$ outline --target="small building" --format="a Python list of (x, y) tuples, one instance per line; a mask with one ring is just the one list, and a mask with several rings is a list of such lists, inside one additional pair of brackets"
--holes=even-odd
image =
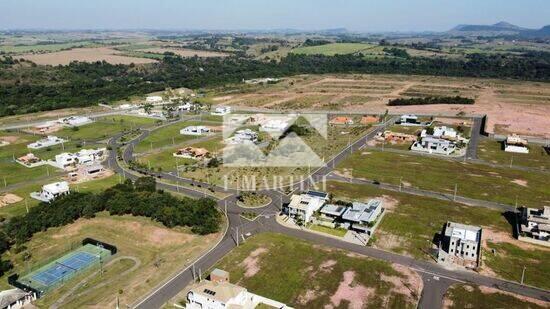
[(181, 104), (176, 107), (177, 110), (180, 111), (188, 111), (195, 110), (197, 108), (196, 104), (194, 104), (190, 102), (186, 102), (183, 104)]
[(69, 184), (63, 180), (62, 182), (58, 182), (49, 184), (43, 186), (41, 192), (32, 192), (30, 195), (31, 197), (40, 201), (46, 202), (50, 202), (57, 198), (61, 196), (70, 194)]
[(321, 215), (325, 218), (335, 221), (341, 218), (346, 210), (347, 210), (348, 206), (335, 204), (325, 204), (320, 211)]
[(234, 136), (228, 139), (227, 138), (227, 143), (232, 144), (254, 144), (258, 142), (258, 133), (249, 129), (245, 129), (243, 130), (239, 130), (235, 132)]
[(365, 233), (370, 234), (370, 227), (372, 227), (383, 210), (382, 206), (382, 202), (379, 200), (371, 200), (367, 203), (353, 202), (351, 207), (347, 207), (346, 211), (342, 214), (342, 220), (348, 228)]
[(402, 115), (400, 118), (399, 124), (406, 126), (418, 126), (423, 124), (419, 121), (418, 116), (410, 114), (404, 114), (406, 115)]
[(83, 149), (76, 153), (62, 153), (55, 156), (55, 166), (63, 169), (67, 169), (73, 167), (77, 165), (91, 165), (97, 162), (101, 162), (104, 158), (106, 152), (106, 148), (101, 148), (97, 149)]
[(163, 100), (162, 96), (147, 96), (145, 102), (149, 104), (158, 104), (163, 102)]
[(479, 264), (482, 230), (480, 227), (474, 226), (451, 222), (447, 222), (444, 227), (441, 238), (439, 242), (438, 259), (438, 263), (449, 265), (457, 265), (472, 269), (476, 268)]
[(210, 128), (209, 128), (205, 126), (189, 126), (180, 130), (180, 134), (185, 135), (201, 135), (206, 134), (210, 132)]
[(427, 136), (418, 141), (414, 142), (411, 147), (411, 151), (421, 152), (430, 154), (449, 155), (453, 153), (456, 149), (456, 145), (454, 142), (447, 140), (431, 136)]
[(69, 117), (63, 118), (58, 121), (61, 124), (67, 126), (73, 127), (82, 126), (93, 122), (93, 120), (88, 117), (80, 116), (71, 116)]
[[(445, 126), (436, 126), (435, 125), (434, 130), (432, 135), (439, 138), (451, 140), (456, 140), (458, 136), (458, 132), (453, 128)], [(425, 131), (424, 129), (423, 132)]]
[(327, 202), (328, 194), (326, 198), (321, 194), (322, 192), (309, 191), (308, 193), (297, 195), (292, 195), (291, 200), (288, 206), (288, 215), (292, 218), (296, 219), (301, 218), (304, 223), (310, 222), (312, 217), (313, 213), (317, 211)]
[(417, 136), (415, 135), (397, 132), (387, 131), (382, 132), (377, 139), (379, 140), (391, 142), (413, 142), (417, 140)]
[(47, 122), (37, 125), (34, 128), (35, 133), (36, 131), (43, 134), (51, 130), (52, 131), (53, 131), (57, 130), (55, 129), (60, 127), (59, 122), (55, 121), (47, 121)]
[(36, 156), (32, 153), (29, 153), (25, 155), (18, 158), (17, 159), (16, 161), (21, 164), (28, 167), (37, 166), (35, 165), (43, 161), (38, 157)]
[(213, 283), (229, 282), (230, 275), (229, 272), (216, 268), (210, 274), (210, 281), (215, 282)]
[(68, 141), (63, 139), (55, 136), (48, 136), (45, 138), (37, 141), (26, 146), (30, 149), (39, 149), (49, 147), (67, 142)]
[(526, 208), (522, 208), (519, 227), (519, 240), (530, 242), (550, 247), (550, 206), (546, 206), (542, 209)]
[(86, 176), (91, 177), (102, 174), (105, 170), (103, 166), (100, 164), (92, 164), (94, 165), (87, 166), (85, 169)]
[(172, 155), (175, 157), (187, 158), (197, 160), (202, 160), (207, 158), (210, 157), (210, 153), (207, 149), (203, 148), (186, 147), (186, 148), (179, 149)]
[(289, 126), (288, 122), (281, 119), (271, 119), (263, 122), (260, 126), (260, 130), (266, 132), (274, 132), (281, 133), (285, 131)]
[(522, 138), (515, 134), (511, 136), (508, 136), (504, 143), (505, 148), (503, 149), (507, 152), (517, 153), (521, 153), (525, 154), (529, 153), (528, 142), (527, 140)]
[(230, 114), (232, 109), (231, 108), (230, 106), (219, 106), (215, 108), (214, 111), (211, 112), (211, 115), (223, 116), (224, 115)]
[(331, 119), (329, 123), (329, 124), (334, 125), (352, 125), (354, 122), (352, 118), (350, 117), (342, 116), (338, 116), (336, 117)]
[(379, 122), (379, 118), (375, 116), (367, 115), (362, 116), (362, 117), (360, 121), (361, 124), (366, 125), (377, 123)]

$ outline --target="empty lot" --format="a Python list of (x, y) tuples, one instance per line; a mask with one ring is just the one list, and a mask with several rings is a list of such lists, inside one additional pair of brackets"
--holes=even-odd
[(99, 48), (79, 48), (68, 50), (49, 53), (35, 54), (25, 54), (20, 57), (41, 65), (66, 65), (74, 61), (85, 62), (105, 61), (112, 64), (143, 64), (157, 62), (153, 59), (123, 56), (120, 51), (105, 47), (101, 47)]

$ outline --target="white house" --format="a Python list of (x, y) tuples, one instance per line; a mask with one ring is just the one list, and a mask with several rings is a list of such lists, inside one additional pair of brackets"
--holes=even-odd
[(342, 220), (347, 227), (356, 230), (363, 232), (368, 232), (370, 227), (377, 219), (382, 212), (382, 202), (379, 200), (371, 200), (367, 203), (353, 202), (351, 207), (348, 207), (342, 216)]
[(525, 241), (531, 242), (547, 246), (550, 246), (550, 207), (546, 205), (543, 209), (525, 208), (522, 209), (520, 223), (520, 235), (519, 239)]
[(445, 264), (454, 264), (470, 268), (474, 268), (478, 266), (478, 260), (480, 251), (482, 231), (481, 227), (474, 226), (451, 222), (447, 222), (439, 244), (438, 259), (438, 263)]
[(325, 204), (328, 199), (328, 194), (321, 192), (310, 191), (306, 193), (299, 195), (292, 195), (291, 200), (288, 206), (288, 215), (292, 218), (300, 218), (306, 223), (311, 221), (311, 216)]
[(71, 116), (69, 117), (63, 118), (58, 120), (59, 123), (66, 126), (70, 126), (73, 127), (78, 126), (82, 126), (93, 122), (93, 120), (88, 117), (80, 116)]
[(505, 152), (521, 153), (525, 154), (529, 153), (528, 142), (527, 140), (520, 137), (514, 134), (515, 135), (509, 136), (508, 136), (504, 143), (505, 143)]
[(260, 125), (260, 130), (266, 132), (284, 132), (287, 128), (289, 126), (288, 122), (281, 119), (271, 119), (264, 122)]
[(417, 126), (422, 124), (418, 121), (418, 116), (410, 114), (405, 114), (400, 117), (399, 125), (400, 124), (404, 126)]
[(183, 104), (181, 104), (177, 106), (177, 110), (180, 111), (189, 111), (194, 110), (196, 109), (196, 105), (190, 102), (186, 102)]
[(427, 136), (418, 141), (414, 142), (411, 147), (411, 151), (421, 152), (426, 153), (432, 154), (449, 155), (453, 153), (456, 149), (456, 145), (454, 142), (447, 140), (431, 136)]
[(187, 294), (187, 300), (186, 309), (201, 309), (252, 308), (275, 308), (286, 309), (291, 308), (282, 303), (249, 292), (243, 287), (230, 283), (228, 278), (218, 279), (213, 276), (214, 272), (223, 272), (216, 268), (212, 273), (209, 280), (205, 280), (199, 283), (191, 289)]
[(215, 108), (214, 111), (211, 112), (212, 115), (216, 115), (221, 116), (231, 113), (231, 109), (232, 110), (230, 106), (219, 106)]
[(183, 135), (202, 135), (210, 132), (210, 128), (209, 128), (205, 126), (189, 126), (180, 130), (180, 134)]
[(229, 144), (253, 144), (257, 143), (258, 139), (258, 133), (249, 129), (245, 129), (243, 130), (239, 130), (235, 132), (234, 136), (225, 141)]
[(37, 141), (33, 143), (27, 145), (28, 148), (33, 149), (39, 149), (48, 147), (67, 142), (68, 141), (63, 139), (55, 136), (48, 136), (45, 138)]
[(81, 165), (91, 165), (95, 163), (99, 162), (103, 160), (106, 152), (106, 148), (101, 148), (97, 149), (83, 149), (76, 153), (62, 153), (55, 156), (55, 163), (54, 165), (60, 168), (65, 169), (69, 168), (78, 164)]
[[(458, 135), (458, 132), (453, 128), (445, 126), (436, 126), (433, 128), (433, 132), (432, 136), (435, 137), (443, 139), (453, 140), (457, 139)], [(423, 129), (421, 133), (421, 137), (424, 137), (429, 136), (426, 129)]]
[(70, 194), (70, 191), (68, 183), (64, 181), (59, 182), (48, 184), (43, 186), (41, 192), (32, 192), (30, 195), (31, 197), (40, 201), (46, 202), (50, 202), (57, 198), (61, 196)]
[(163, 100), (162, 96), (147, 96), (145, 102), (149, 104), (158, 104), (163, 102)]

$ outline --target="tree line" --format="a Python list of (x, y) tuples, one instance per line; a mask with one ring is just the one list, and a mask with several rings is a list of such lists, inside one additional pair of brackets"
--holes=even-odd
[[(185, 226), (190, 227), (192, 232), (202, 235), (218, 232), (222, 220), (214, 200), (206, 198), (196, 200), (189, 198), (177, 198), (167, 193), (156, 189), (155, 179), (151, 177), (142, 177), (133, 182), (129, 180), (97, 194), (76, 192), (48, 203), (43, 203), (36, 207), (30, 209), (27, 214), (12, 218), (0, 228), (0, 254), (4, 253), (14, 245), (21, 246), (31, 238), (37, 232), (45, 231), (49, 228), (62, 226), (72, 223), (81, 218), (93, 218), (97, 212), (107, 211), (112, 215), (124, 215), (128, 214), (148, 217), (161, 223), (167, 227)], [(4, 260), (0, 262), (0, 276), (13, 267), (9, 261)]]
[(418, 105), (443, 104), (475, 104), (475, 99), (458, 96), (451, 96), (449, 97), (426, 97), (404, 98), (399, 98), (390, 100), (387, 105), (390, 106), (397, 106)]
[[(530, 52), (521, 55), (481, 54), (468, 55), (465, 59), (449, 59), (441, 57), (428, 57), (368, 58), (361, 54), (338, 55), (334, 56), (290, 54), (279, 62), (273, 61), (264, 62), (236, 56), (221, 58), (185, 58), (172, 54), (165, 54), (164, 58), (157, 63), (137, 66), (133, 65), (114, 65), (106, 62), (84, 63), (74, 62), (65, 66), (43, 66), (29, 65), (24, 61), (0, 69), (0, 116), (71, 107), (80, 107), (119, 100), (169, 88), (185, 87), (195, 89), (241, 82), (242, 80), (263, 77), (281, 77), (299, 74), (353, 73), (378, 74), (406, 74), (469, 77), (500, 78), (511, 78), (525, 80), (550, 81), (550, 52)], [(392, 51), (402, 56), (400, 52)]]

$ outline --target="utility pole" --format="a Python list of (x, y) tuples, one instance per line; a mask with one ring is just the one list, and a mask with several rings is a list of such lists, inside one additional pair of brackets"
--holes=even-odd
[(512, 168), (513, 164), (513, 158), (514, 158), (512, 154), (510, 164), (510, 168)]
[(402, 192), (402, 177), (400, 177), (399, 184), (399, 192)]
[(227, 210), (227, 201), (225, 198), (224, 203), (224, 211), (226, 215), (228, 215)]
[(521, 285), (525, 284), (524, 283), (524, 279), (526, 267), (525, 265), (523, 268), (521, 279)]
[(457, 184), (455, 184), (455, 188), (454, 192), (453, 201), (456, 201), (457, 191)]
[(195, 264), (193, 264), (192, 267), (192, 273), (193, 281), (196, 281), (195, 268)]
[(4, 182), (4, 187), (7, 187), (7, 183), (5, 175), (3, 178)]
[(27, 198), (25, 198), (25, 202), (26, 212), (29, 213), (28, 202)]

